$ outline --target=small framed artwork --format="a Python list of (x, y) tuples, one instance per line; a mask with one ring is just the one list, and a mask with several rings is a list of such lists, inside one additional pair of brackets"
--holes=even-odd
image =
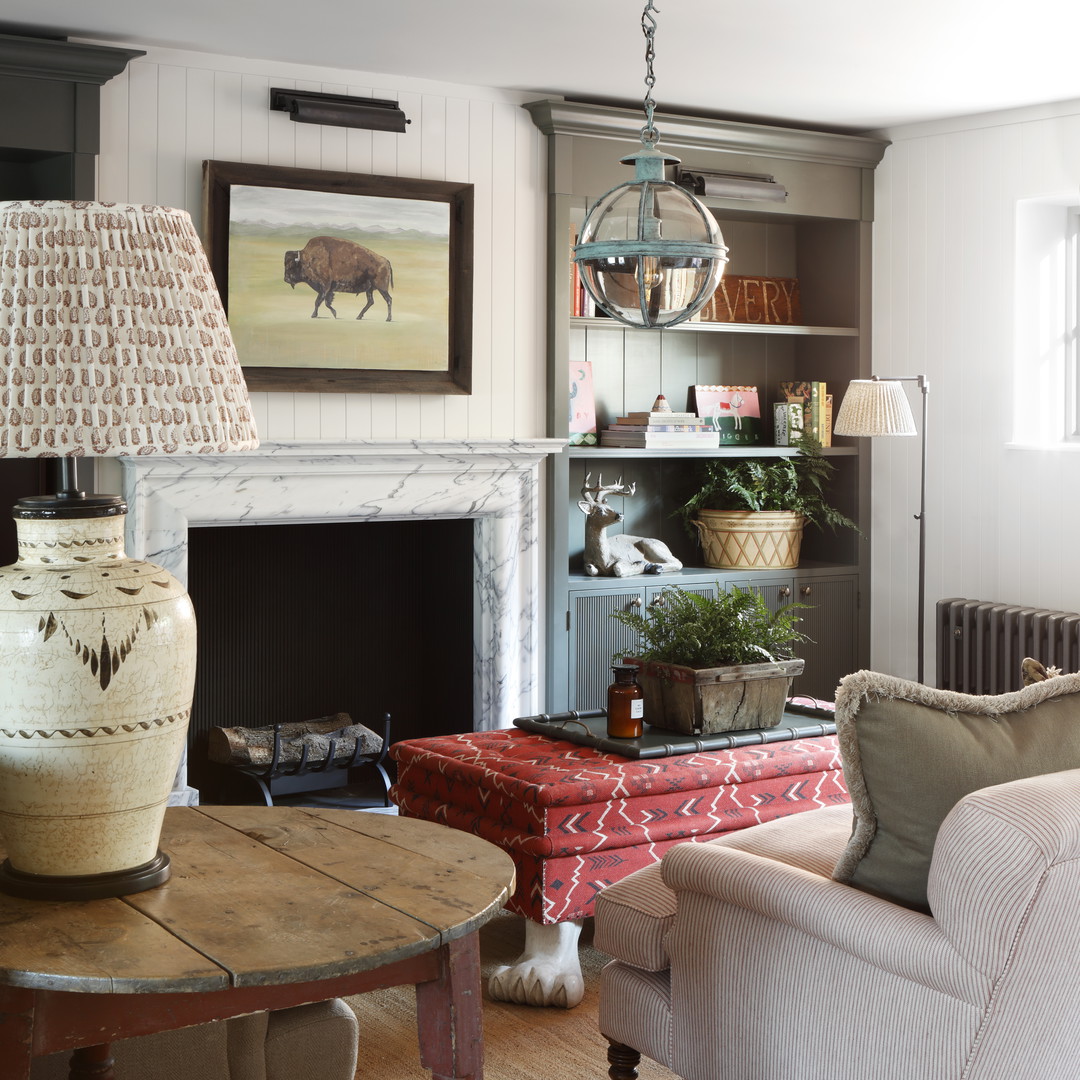
[(570, 362), (569, 408), (568, 413), (569, 445), (596, 445), (598, 441), (594, 388), (591, 361)]
[(468, 184), (213, 161), (204, 162), (204, 240), (250, 391), (470, 394), (471, 390), (473, 187)]
[(763, 442), (763, 429), (756, 386), (696, 385), (690, 388), (691, 407), (700, 417), (709, 419), (720, 434), (720, 446), (755, 445)]

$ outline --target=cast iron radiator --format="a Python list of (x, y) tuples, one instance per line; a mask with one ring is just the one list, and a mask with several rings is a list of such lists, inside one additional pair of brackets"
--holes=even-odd
[(938, 600), (936, 611), (937, 675), (939, 688), (972, 694), (995, 694), (1019, 690), (1022, 685), (1020, 666), (1022, 659), (1029, 656), (1069, 674), (1080, 669), (1080, 614), (961, 598)]

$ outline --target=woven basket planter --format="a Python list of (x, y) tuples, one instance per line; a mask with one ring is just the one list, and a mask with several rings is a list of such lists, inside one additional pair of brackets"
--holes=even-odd
[(805, 516), (789, 512), (700, 510), (693, 522), (698, 530), (707, 567), (724, 569), (790, 569), (798, 566), (803, 531), (806, 521)]

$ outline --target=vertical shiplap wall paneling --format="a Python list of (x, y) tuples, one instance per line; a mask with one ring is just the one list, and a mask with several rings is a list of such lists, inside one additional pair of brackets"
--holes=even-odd
[(130, 73), (131, 63), (125, 70), (105, 84), (100, 91), (102, 102), (100, 112), (100, 143), (102, 148), (109, 148), (110, 152), (99, 154), (96, 162), (97, 188), (97, 197), (107, 201), (123, 201), (127, 199), (127, 166), (129, 151), (127, 135), (128, 127)]
[[(895, 145), (888, 148), (875, 174), (875, 218), (873, 226), (874, 271), (872, 276), (873, 346), (874, 367), (878, 372), (887, 373), (896, 369), (893, 348), (902, 320), (895, 297), (903, 270), (897, 254), (897, 231), (895, 224), (903, 171), (899, 149)], [(881, 477), (887, 474), (881, 460), (882, 439), (875, 439), (870, 444), (872, 491), (878, 495), (872, 499), (870, 520), (871, 560), (870, 586), (872, 607), (871, 665), (887, 671), (886, 658), (892, 657), (891, 622), (878, 607), (887, 607), (887, 598), (879, 594), (881, 582), (889, 580), (888, 547), (880, 541), (886, 527), (887, 501), (880, 497)]]
[(468, 134), (470, 150), (470, 181), (474, 186), (475, 212), (473, 285), (474, 291), (473, 347), (473, 393), (469, 401), (469, 431), (476, 437), (489, 437), (493, 431), (492, 375), (493, 319), (491, 304), (492, 283), (496, 272), (492, 214), (484, 209), (492, 206), (493, 193), (494, 123), (494, 104), (486, 101), (471, 101)]
[(269, 162), (269, 138), (271, 113), (268, 107), (270, 82), (267, 77), (248, 74), (241, 76), (240, 159), (250, 164), (265, 164)]
[(187, 73), (184, 68), (174, 65), (159, 65), (157, 71), (157, 117), (155, 128), (157, 132), (155, 171), (155, 203), (173, 207), (185, 207), (187, 196), (187, 152), (185, 135), (186, 129), (187, 103), (186, 97)]
[[(451, 96), (445, 99), (445, 124), (446, 138), (444, 150), (444, 179), (453, 182), (472, 182), (470, 162), (471, 139), (469, 135), (471, 111), (469, 99), (461, 96)], [(443, 403), (444, 435), (448, 438), (460, 438), (469, 434), (469, 422), (471, 397), (463, 395), (446, 395)], [(480, 310), (476, 280), (476, 261), (478, 257), (474, 250), (474, 318)], [(481, 208), (477, 205), (473, 208), (478, 215)], [(543, 430), (543, 422), (535, 430)], [(542, 252), (544, 247), (538, 246), (537, 251)], [(542, 353), (538, 362), (543, 365)], [(474, 386), (476, 383), (476, 375), (474, 370)]]
[[(1056, 152), (1053, 166), (1075, 195), (1080, 177), (1080, 114), (1061, 117), (1047, 126), (1053, 133), (1052, 141)], [(1061, 515), (1062, 551), (1055, 560), (1059, 565), (1049, 562), (1041, 567), (1042, 579), (1039, 595), (1051, 595), (1056, 589), (1053, 579), (1061, 576), (1061, 563), (1075, 559), (1075, 538), (1080, 536), (1080, 500), (1069, 497), (1056, 499)], [(1080, 465), (1074, 456), (1056, 455), (1057, 467), (1051, 482), (1057, 492), (1075, 491), (1080, 477)], [(1018, 468), (1015, 472), (1020, 476), (1023, 472)]]
[(132, 130), (143, 132), (142, 136), (128, 158), (127, 198), (133, 201), (153, 203), (157, 200), (157, 175), (159, 131), (158, 122), (158, 65), (135, 61), (129, 67), (129, 85), (128, 120)]
[[(969, 319), (976, 297), (971, 293), (981, 287), (980, 275), (964, 271), (965, 264), (975, 252), (979, 238), (972, 233), (971, 201), (978, 201), (979, 177), (971, 173), (975, 167), (971, 150), (961, 139), (942, 136), (944, 173), (940, 180), (943, 212), (941, 224), (940, 242), (946, 266), (935, 285), (949, 296), (950, 314), (939, 328), (939, 361), (931, 378), (928, 456), (928, 539), (927, 604), (931, 611), (937, 600), (950, 595), (964, 595), (962, 578), (965, 559), (981, 559), (981, 542), (976, 550), (968, 550), (965, 542), (971, 537), (955, 536), (947, 543), (943, 542), (950, 525), (948, 501), (963, 498), (962, 484), (956, 472), (961, 463), (971, 415), (965, 399), (964, 385), (967, 380), (972, 327)], [(945, 591), (945, 582), (954, 582), (959, 592)], [(951, 287), (946, 288), (946, 274), (954, 277)]]
[(507, 149), (507, 153), (492, 157), (491, 192), (492, 260), (494, 270), (489, 287), (481, 302), (489, 309), (491, 318), (491, 404), (493, 429), (510, 422), (515, 412), (516, 373), (514, 351), (516, 280), (520, 258), (516, 247), (517, 233), (515, 226), (516, 189), (513, 177), (517, 162), (514, 151), (517, 115), (523, 111), (496, 104), (492, 116), (492, 145)]
[[(875, 254), (895, 269), (887, 281), (885, 275), (875, 275), (875, 314), (879, 309), (896, 313), (895, 319), (875, 323), (875, 331), (882, 341), (874, 350), (874, 366), (880, 374), (903, 373), (907, 363), (909, 318), (907, 314), (909, 303), (907, 292), (909, 256), (906, 231), (892, 226), (893, 221), (902, 214), (908, 187), (911, 155), (894, 145), (888, 151), (878, 170), (880, 188), (890, 193), (891, 199), (876, 198)], [(896, 512), (892, 492), (895, 471), (893, 440), (880, 438), (872, 440), (872, 541), (871, 584), (873, 623), (871, 663), (883, 670), (900, 672), (892, 664), (904, 638), (894, 596), (899, 566), (903, 566), (903, 551), (897, 552), (896, 530), (903, 527), (904, 517)], [(891, 333), (884, 335), (883, 330), (887, 322)], [(888, 661), (879, 660), (878, 655), (887, 657)]]
[[(545, 296), (546, 276), (544, 261), (526, 254), (544, 250), (544, 221), (542, 216), (529, 213), (527, 208), (545, 198), (546, 175), (544, 138), (529, 118), (525, 116), (517, 119), (515, 130), (515, 166), (514, 244), (517, 255), (513, 307), (515, 317), (511, 362), (518, 371), (517, 357), (528, 355), (538, 341), (544, 341), (545, 325), (535, 298)], [(545, 396), (535, 393), (519, 380), (519, 388), (514, 397), (514, 426), (516, 430), (543, 430), (545, 423)]]
[[(1073, 102), (886, 132), (893, 141), (876, 179), (874, 365), (879, 374), (926, 372), (931, 382), (929, 437), (927, 583), (927, 680), (935, 678), (932, 614), (935, 601), (949, 595), (1080, 611), (1080, 578), (1069, 571), (1080, 517), (1069, 494), (1080, 480), (1080, 455), (1070, 451), (1011, 448), (1016, 372), (1026, 362), (1016, 345), (1017, 206), (1021, 199), (1075, 199), (1080, 165), (1080, 103)], [(872, 664), (899, 675), (912, 675), (914, 590), (917, 532), (910, 524), (908, 501), (917, 498), (917, 448), (910, 457), (896, 450), (905, 440), (877, 439), (873, 449), (874, 518)], [(911, 545), (898, 539), (907, 529)]]

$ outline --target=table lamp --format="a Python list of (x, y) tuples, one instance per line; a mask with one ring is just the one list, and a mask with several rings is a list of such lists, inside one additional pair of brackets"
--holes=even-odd
[(841, 403), (834, 426), (834, 434), (861, 437), (892, 436), (914, 436), (919, 434), (902, 382), (916, 382), (922, 394), (921, 468), (920, 512), (914, 516), (919, 523), (918, 592), (917, 605), (917, 680), (922, 684), (924, 676), (924, 648), (926, 512), (927, 425), (929, 384), (924, 375), (880, 377), (875, 376), (868, 380), (851, 380)]
[(79, 456), (221, 453), (258, 446), (246, 387), (208, 261), (187, 212), (163, 207), (89, 202), (0, 202), (0, 457), (60, 458), (59, 492), (20, 498), (13, 511), (18, 531), (18, 563), (0, 569), (0, 828), (9, 855), (0, 868), (0, 891), (33, 898), (88, 899), (132, 893), (161, 884), (169, 875), (168, 857), (157, 850), (163, 816), (184, 745), (194, 686), (196, 637), (193, 610), (182, 584), (159, 566), (125, 557), (125, 505), (121, 497), (80, 492), (76, 466)]

